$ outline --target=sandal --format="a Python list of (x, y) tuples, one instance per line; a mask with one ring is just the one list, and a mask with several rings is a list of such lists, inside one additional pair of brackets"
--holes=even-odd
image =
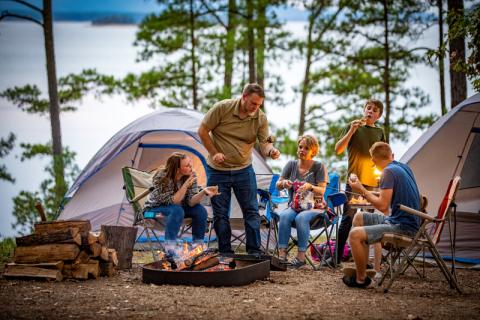
[(349, 287), (363, 288), (367, 288), (372, 282), (371, 278), (367, 276), (364, 281), (363, 283), (358, 283), (356, 279), (356, 275), (350, 276), (352, 277), (348, 276), (345, 275), (342, 279), (343, 283)]
[(298, 258), (294, 258), (289, 264), (288, 267), (294, 269), (298, 269), (306, 265), (306, 262), (304, 261), (299, 260)]

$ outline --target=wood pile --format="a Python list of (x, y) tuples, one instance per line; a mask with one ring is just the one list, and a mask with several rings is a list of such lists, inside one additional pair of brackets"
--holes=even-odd
[(60, 281), (66, 278), (79, 279), (84, 280), (101, 276), (114, 276), (118, 262), (116, 250), (106, 247), (105, 233), (92, 233), (89, 220), (71, 220), (67, 221), (42, 222), (35, 224), (34, 234), (16, 238), (17, 245), (14, 255), (14, 262), (7, 264), (3, 276), (7, 278), (18, 278), (41, 279)]

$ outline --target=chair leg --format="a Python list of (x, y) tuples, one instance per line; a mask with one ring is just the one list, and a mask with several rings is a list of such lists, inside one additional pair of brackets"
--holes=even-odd
[(429, 244), (429, 250), (439, 266), (446, 279), (449, 283), (451, 287), (451, 288), (455, 288), (459, 293), (463, 293), (458, 283), (455, 278), (449, 271), (443, 259), (440, 255), (433, 242), (431, 238), (428, 234), (425, 234), (426, 238)]
[(209, 229), (208, 233), (207, 248), (210, 248), (210, 244), (212, 231), (213, 227), (213, 221), (209, 221), (209, 225), (208, 229)]

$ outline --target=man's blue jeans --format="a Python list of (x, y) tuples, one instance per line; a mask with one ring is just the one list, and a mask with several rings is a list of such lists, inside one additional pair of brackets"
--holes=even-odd
[(147, 211), (158, 213), (159, 211), (166, 218), (165, 241), (176, 241), (178, 234), (184, 218), (192, 218), (192, 237), (194, 242), (203, 242), (207, 223), (207, 211), (202, 205), (198, 204), (192, 207), (188, 206), (182, 206), (174, 204), (171, 205), (148, 208)]
[(214, 169), (208, 166), (207, 171), (208, 181), (207, 186), (218, 186), (220, 194), (211, 198), (214, 218), (214, 227), (218, 242), (219, 251), (222, 253), (233, 253), (231, 246), (231, 229), (229, 221), (229, 215), (231, 204), (231, 189), (234, 193), (242, 211), (245, 224), (246, 240), (246, 249), (249, 254), (260, 252), (261, 239), (260, 236), (260, 216), (258, 210), (256, 177), (252, 165), (240, 170), (223, 171)]

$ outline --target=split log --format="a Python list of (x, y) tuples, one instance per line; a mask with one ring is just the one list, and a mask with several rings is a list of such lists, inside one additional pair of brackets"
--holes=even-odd
[(106, 262), (110, 261), (109, 260), (109, 255), (108, 248), (104, 246), (101, 246), (101, 251), (100, 256), (99, 254), (100, 259)]
[(88, 262), (83, 264), (79, 264), (75, 265), (69, 264), (65, 264), (61, 274), (63, 274), (65, 278), (71, 278), (75, 279), (84, 280), (88, 279), (89, 266)]
[(42, 222), (46, 222), (47, 220), (47, 219), (43, 206), (40, 202), (37, 202), (35, 205), (35, 207), (40, 216)]
[(118, 269), (130, 269), (132, 266), (133, 248), (135, 243), (137, 232), (137, 227), (115, 226), (110, 226), (102, 225), (101, 230), (105, 235), (107, 247), (116, 249), (118, 260)]
[(57, 220), (59, 221), (42, 222), (34, 224), (35, 233), (47, 233), (60, 230), (64, 230), (70, 228), (79, 228), (79, 231), (82, 237), (87, 237), (89, 232), (91, 231), (91, 225), (89, 220)]
[(88, 264), (81, 264), (74, 266), (72, 269), (72, 278), (77, 279), (84, 280), (88, 279), (88, 273), (89, 269)]
[(89, 259), (90, 261), (90, 257), (89, 255), (86, 251), (82, 250), (78, 255), (73, 262), (73, 265), (88, 263)]
[(91, 231), (88, 235), (88, 243), (89, 245), (93, 243), (97, 242), (103, 245), (107, 244), (106, 243), (106, 241), (104, 233), (100, 232), (95, 232)]
[(87, 264), (88, 273), (88, 277), (95, 279), (96, 279), (99, 277), (100, 273), (99, 261), (97, 260), (90, 260)]
[(96, 257), (100, 256), (102, 248), (102, 247), (103, 246), (98, 243), (94, 243), (89, 246), (90, 257), (96, 258)]
[(36, 267), (46, 269), (55, 269), (62, 270), (64, 265), (64, 261), (58, 261), (54, 262), (42, 263), (28, 264), (8, 263), (7, 266), (21, 266)]
[(109, 258), (108, 256), (108, 261), (113, 263), (114, 266), (117, 266), (118, 264), (118, 259), (117, 254), (115, 249), (108, 248), (108, 252)]
[(16, 238), (16, 242), (17, 246), (27, 246), (47, 244), (56, 243), (74, 243), (80, 246), (81, 242), (81, 236), (79, 233), (79, 228), (66, 228), (68, 229), (54, 230), (50, 230), (51, 232), (34, 233), (30, 235), (25, 236)]
[(102, 276), (106, 276), (110, 277), (114, 276), (116, 271), (114, 266), (112, 262), (100, 262), (99, 266), (100, 268), (100, 275)]
[(74, 260), (78, 255), (81, 249), (75, 244), (48, 244), (44, 245), (33, 246), (23, 247), (16, 247), (14, 255), (14, 262), (19, 263), (33, 263), (54, 262), (60, 260)]
[(106, 244), (106, 238), (104, 233), (103, 232), (99, 232), (98, 235), (98, 242), (103, 245), (105, 246)]
[(64, 278), (63, 277), (61, 271), (57, 269), (47, 269), (36, 267), (14, 264), (16, 265), (8, 264), (6, 270), (3, 274), (4, 277), (14, 279), (19, 278), (40, 279), (60, 281)]

